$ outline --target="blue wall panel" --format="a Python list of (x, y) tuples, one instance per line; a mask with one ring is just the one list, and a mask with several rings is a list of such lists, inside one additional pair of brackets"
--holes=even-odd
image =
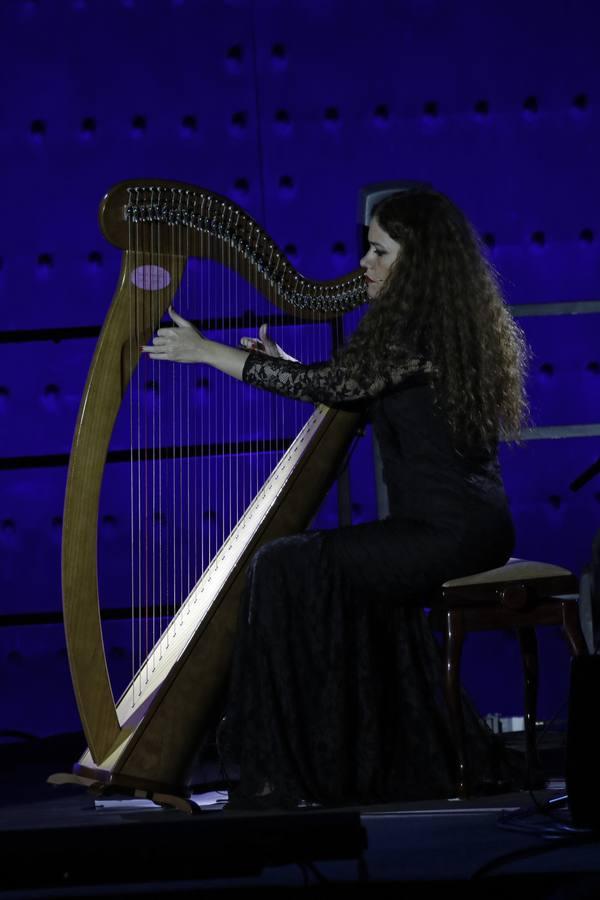
[[(0, 230), (0, 459), (68, 454), (79, 400), (93, 348), (93, 339), (40, 339), (35, 330), (101, 325), (117, 282), (121, 253), (107, 243), (96, 224), (99, 200), (112, 185), (127, 178), (158, 177), (190, 182), (229, 196), (260, 221), (303, 273), (319, 278), (337, 277), (357, 266), (357, 195), (363, 185), (388, 179), (416, 179), (431, 182), (461, 204), (483, 236), (511, 304), (600, 300), (598, 133), (600, 74), (596, 44), (600, 18), (595, 4), (584, 2), (479, 3), (474, 0), (400, 0), (366, 8), (363, 3), (332, 0), (10, 0), (0, 6), (1, 76), (6, 89), (0, 111), (0, 182), (4, 207)], [(600, 455), (598, 437), (526, 442), (522, 448), (501, 450), (518, 535), (516, 554), (553, 560), (581, 571), (600, 520), (600, 481), (573, 493), (569, 483)], [(59, 551), (66, 466), (42, 468), (43, 458), (34, 468), (0, 469), (0, 581), (2, 614), (60, 610)], [(598, 423), (599, 315), (528, 317), (520, 320), (533, 350), (529, 389), (534, 427)], [(1, 726), (43, 733), (75, 726), (60, 625), (1, 628), (0, 675), (13, 684), (17, 665), (23, 692), (11, 703), (3, 696)], [(483, 711), (519, 714), (520, 693), (513, 640), (504, 634), (470, 640), (466, 670)], [(124, 489), (115, 469), (106, 477), (101, 524), (102, 582), (109, 597), (118, 594), (125, 566)], [(354, 522), (377, 515), (369, 434), (358, 443), (350, 468)], [(551, 663), (542, 672), (542, 712), (550, 716), (566, 683), (568, 659), (552, 629), (542, 646)], [(47, 663), (58, 713), (41, 715), (30, 689)], [(124, 678), (121, 634), (115, 622), (109, 650), (117, 681)], [(301, 357), (303, 328), (276, 331), (279, 341)], [(315, 524), (335, 526), (338, 494), (332, 490)], [(194, 396), (200, 414), (207, 395), (217, 391), (212, 375)], [(120, 424), (113, 447), (128, 443)], [(490, 654), (497, 660), (493, 673), (484, 664)]]
[(598, 421), (600, 384), (600, 348), (598, 342), (598, 316), (578, 316), (540, 317), (523, 318), (519, 323), (524, 330), (531, 352), (529, 376), (527, 384), (530, 407), (531, 424), (535, 426), (566, 425), (570, 423), (591, 424)]
[(58, 611), (60, 607), (60, 549), (64, 492), (66, 480), (65, 466), (58, 468), (0, 471), (1, 510), (0, 515), (0, 570), (1, 576), (0, 615), (44, 611)]

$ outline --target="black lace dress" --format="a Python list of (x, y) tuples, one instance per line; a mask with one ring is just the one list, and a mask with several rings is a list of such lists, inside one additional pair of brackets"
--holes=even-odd
[[(512, 552), (514, 535), (495, 452), (484, 450), (464, 456), (453, 450), (447, 427), (434, 404), (428, 364), (416, 358), (394, 368), (383, 378), (350, 379), (335, 361), (308, 366), (251, 352), (244, 368), (244, 381), (298, 399), (337, 405), (359, 401), (368, 403), (381, 452), (390, 508), (388, 519), (339, 529), (307, 532), (271, 542), (257, 552), (249, 568), (245, 600), (241, 610), (226, 713), (218, 729), (218, 748), (226, 770), (236, 778), (236, 799), (264, 795), (261, 802), (291, 807), (301, 801), (331, 805), (376, 803), (452, 796), (454, 789), (455, 758), (443, 698), (443, 669), (439, 649), (422, 610), (425, 600), (443, 581), (504, 564)], [(483, 793), (499, 781), (508, 784), (516, 774), (514, 761), (508, 761), (499, 742), (465, 701), (470, 760)]]

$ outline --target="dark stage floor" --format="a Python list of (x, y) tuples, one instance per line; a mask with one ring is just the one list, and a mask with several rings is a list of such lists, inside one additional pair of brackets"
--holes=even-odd
[[(1, 896), (5, 898), (122, 896), (167, 897), (256, 892), (271, 894), (304, 888), (317, 895), (366, 888), (403, 897), (423, 897), (443, 891), (445, 897), (510, 897), (510, 891), (526, 891), (529, 898), (567, 899), (600, 897), (600, 831), (573, 825), (564, 785), (564, 735), (546, 735), (541, 758), (550, 779), (548, 790), (465, 801), (453, 800), (330, 810), (311, 808), (279, 813), (222, 811), (224, 795), (204, 789), (198, 798), (203, 810), (193, 817), (144, 802), (118, 798), (101, 802), (79, 787), (51, 787), (44, 782), (50, 773), (68, 770), (84, 746), (80, 735), (67, 735), (41, 741), (10, 742), (0, 746), (2, 805), (0, 812)], [(520, 735), (509, 738), (516, 745)]]

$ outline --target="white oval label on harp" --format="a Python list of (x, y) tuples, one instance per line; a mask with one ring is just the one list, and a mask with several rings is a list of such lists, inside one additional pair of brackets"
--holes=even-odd
[(169, 285), (171, 280), (171, 275), (165, 268), (155, 265), (144, 265), (136, 268), (131, 274), (131, 282), (137, 287), (143, 290), (156, 291), (163, 289)]

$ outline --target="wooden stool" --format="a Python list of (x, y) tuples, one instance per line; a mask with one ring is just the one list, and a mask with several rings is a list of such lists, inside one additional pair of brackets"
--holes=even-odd
[(460, 666), (465, 631), (513, 628), (517, 630), (524, 669), (524, 718), (528, 771), (532, 773), (540, 769), (536, 738), (536, 724), (538, 681), (538, 652), (536, 626), (561, 624), (573, 656), (586, 655), (588, 650), (581, 628), (577, 604), (579, 587), (578, 580), (569, 570), (546, 563), (511, 558), (505, 566), (466, 577), (445, 582), (433, 603), (429, 616), (431, 627), (445, 635), (446, 696), (457, 755), (457, 782), (458, 796), (469, 796), (470, 785), (461, 699)]

